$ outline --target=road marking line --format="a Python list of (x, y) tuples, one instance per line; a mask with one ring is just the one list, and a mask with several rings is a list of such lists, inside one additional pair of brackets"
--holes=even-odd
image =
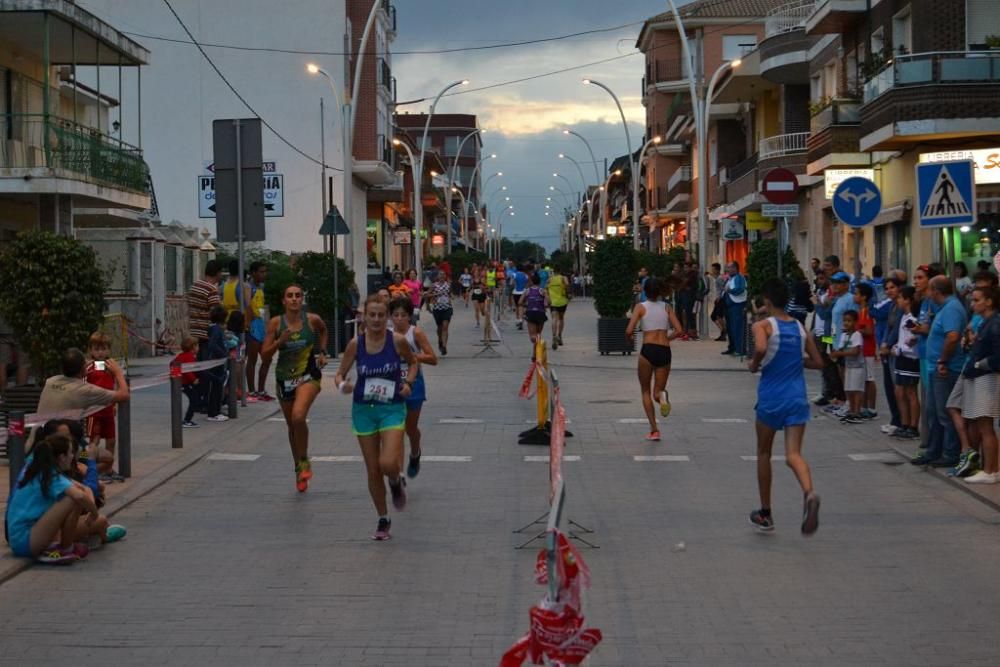
[[(285, 421), (284, 417), (271, 417), (266, 419), (268, 420), (266, 421), (273, 422), (283, 422)], [(308, 424), (311, 420), (312, 419), (308, 418), (307, 417), (306, 421)]]
[(260, 455), (252, 454), (238, 454), (217, 453), (209, 455), (207, 460), (220, 461), (254, 461), (260, 458)]
[(625, 424), (648, 424), (648, 420), (644, 418), (623, 418), (621, 419), (617, 419), (618, 423)]
[(880, 453), (872, 453), (850, 454), (848, 456), (852, 461), (861, 462), (868, 462), (872, 461), (879, 462), (891, 462), (893, 463), (902, 461), (902, 458), (898, 454), (887, 452), (882, 452)]
[[(338, 456), (315, 456), (311, 457), (311, 461), (316, 462), (349, 463), (363, 462), (363, 457), (358, 455), (340, 455)], [(430, 455), (423, 455), (420, 460), (428, 462), (472, 462), (472, 456)]]
[[(523, 423), (528, 424), (533, 424), (531, 425), (537, 424), (537, 419), (528, 419)], [(568, 424), (572, 423), (572, 420), (568, 419), (564, 422)]]
[[(524, 456), (524, 462), (550, 462), (550, 456), (546, 455), (540, 456)], [(567, 455), (563, 457), (563, 462), (576, 462), (581, 460), (581, 456), (573, 455)]]
[(454, 418), (445, 418), (443, 419), (439, 419), (438, 424), (482, 424), (484, 420), (478, 419)]
[(639, 455), (633, 456), (633, 460), (637, 462), (686, 462), (690, 461), (690, 457), (687, 455)]
[(747, 423), (748, 419), (738, 418), (702, 418), (701, 421), (705, 423)]
[[(741, 459), (745, 461), (757, 461), (758, 457), (755, 455), (751, 456), (741, 456)], [(785, 461), (786, 457), (782, 455), (772, 455), (771, 458), (772, 461)]]

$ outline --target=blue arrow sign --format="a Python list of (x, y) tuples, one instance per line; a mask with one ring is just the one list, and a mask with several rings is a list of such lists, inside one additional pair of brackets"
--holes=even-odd
[(843, 223), (853, 227), (862, 227), (872, 222), (882, 210), (882, 197), (878, 188), (871, 180), (861, 177), (852, 177), (843, 181), (836, 189), (832, 198), (834, 214)]
[(921, 163), (916, 166), (916, 176), (918, 195), (918, 203), (917, 212), (921, 227), (932, 227), (976, 224), (976, 210), (974, 174), (974, 164), (971, 160), (934, 163)]

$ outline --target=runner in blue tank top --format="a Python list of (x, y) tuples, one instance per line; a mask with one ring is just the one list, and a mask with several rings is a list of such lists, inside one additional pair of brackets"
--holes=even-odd
[(771, 451), (776, 432), (783, 429), (785, 433), (786, 462), (796, 476), (805, 496), (801, 532), (805, 535), (812, 535), (818, 527), (819, 497), (814, 493), (809, 466), (801, 455), (805, 427), (811, 417), (803, 371), (804, 367), (822, 369), (823, 363), (813, 338), (807, 335), (801, 324), (785, 312), (788, 299), (788, 289), (782, 280), (774, 278), (764, 282), (761, 292), (769, 317), (753, 325), (754, 352), (749, 365), (751, 372), (761, 371), (756, 409), (757, 471), (761, 508), (750, 513), (750, 521), (759, 531), (768, 532), (775, 530), (771, 512)]
[[(385, 494), (385, 477), (388, 477), (394, 507), (401, 512), (406, 506), (405, 480), (402, 475), (404, 432), (406, 417), (405, 400), (411, 396), (411, 390), (419, 371), (419, 363), (405, 337), (388, 331), (388, 307), (378, 294), (367, 297), (364, 308), (365, 333), (351, 340), (343, 355), (334, 383), (343, 394), (353, 394), (352, 428), (359, 441), (367, 471), (369, 491), (379, 516), (378, 524), (373, 540), (389, 540), (391, 522), (388, 516)], [(357, 361), (357, 382), (353, 384), (345, 378)], [(404, 377), (402, 370), (404, 362), (408, 366)]]

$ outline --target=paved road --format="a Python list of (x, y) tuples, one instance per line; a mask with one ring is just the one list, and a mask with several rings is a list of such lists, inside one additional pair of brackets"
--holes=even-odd
[[(473, 358), (471, 317), (459, 308), (450, 356), (427, 374), (431, 399), (424, 414), (426, 454), (471, 459), (425, 463), (405, 513), (395, 515), (391, 542), (370, 541), (375, 519), (360, 462), (320, 459), (309, 494), (296, 495), (282, 422), (265, 421), (215, 451), (253, 460), (203, 460), (117, 516), (130, 530), (129, 538), (68, 569), (33, 568), (0, 586), (0, 664), (289, 665), (491, 665), (527, 627), (527, 609), (542, 593), (531, 581), (535, 550), (515, 551), (521, 537), (510, 532), (544, 511), (548, 466), (525, 459), (548, 451), (515, 444), (533, 407), (516, 397), (529, 348), (521, 332), (507, 331), (500, 358)], [(676, 353), (690, 369), (710, 365), (715, 371), (677, 371), (670, 380), (674, 407), (661, 444), (645, 444), (631, 358), (612, 360), (587, 352), (594, 337), (593, 318), (575, 303), (577, 329), (567, 332), (561, 375), (573, 438), (567, 453), (581, 458), (565, 463), (569, 517), (592, 528), (600, 549), (584, 551), (594, 582), (585, 604), (589, 621), (606, 635), (589, 665), (745, 664), (911, 665), (998, 664), (995, 619), (1000, 609), (995, 571), (1000, 555), (996, 512), (890, 454), (887, 462), (851, 459), (889, 454), (874, 424), (850, 429), (818, 416), (807, 433), (807, 451), (824, 504), (819, 534), (806, 541), (798, 533), (800, 498), (790, 472), (776, 469), (774, 536), (753, 534), (745, 519), (756, 500), (751, 413), (755, 379), (706, 344), (679, 344)], [(348, 404), (327, 386), (311, 418), (314, 457), (357, 457), (347, 424)], [(667, 454), (675, 460), (635, 460)]]

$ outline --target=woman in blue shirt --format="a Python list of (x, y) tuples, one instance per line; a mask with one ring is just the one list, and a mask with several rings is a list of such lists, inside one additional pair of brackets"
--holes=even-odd
[[(32, 458), (16, 485), (7, 507), (6, 517), (9, 543), (15, 556), (36, 558), (42, 563), (68, 563), (80, 559), (73, 542), (78, 530), (79, 519), (85, 515), (88, 523), (96, 521), (99, 515), (92, 493), (81, 485), (74, 484), (65, 474), (75, 463), (71, 438), (62, 434), (54, 434), (36, 444), (32, 451)], [(60, 540), (58, 545), (52, 543), (58, 534)]]

